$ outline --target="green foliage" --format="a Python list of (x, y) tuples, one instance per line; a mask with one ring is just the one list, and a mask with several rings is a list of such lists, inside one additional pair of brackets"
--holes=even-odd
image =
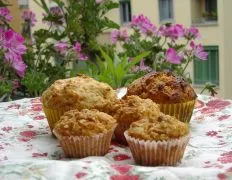
[(139, 75), (143, 75), (143, 73), (134, 73), (131, 71), (132, 67), (136, 65), (138, 63), (144, 58), (150, 54), (150, 52), (145, 52), (135, 57), (129, 62), (128, 61), (128, 57), (124, 55), (121, 59), (115, 52), (113, 59), (102, 50), (100, 50), (104, 60), (101, 60), (98, 56), (97, 58), (97, 62), (98, 66), (96, 66), (96, 64), (89, 62), (88, 67), (89, 65), (89, 70), (88, 74), (98, 80), (109, 84), (114, 88), (117, 88), (125, 86), (128, 82), (130, 82), (135, 79), (138, 78)]
[(0, 98), (5, 94), (11, 94), (12, 90), (13, 90), (12, 86), (12, 82), (10, 81), (1, 80), (0, 83)]
[[(95, 62), (96, 56), (101, 56), (101, 52), (98, 50), (100, 45), (107, 53), (112, 50), (108, 46), (98, 44), (97, 38), (101, 33), (108, 29), (119, 28), (119, 25), (104, 16), (111, 10), (118, 7), (118, 3), (109, 0), (97, 5), (95, 0), (67, 0), (67, 4), (60, 0), (51, 0), (57, 5), (55, 14), (45, 1), (46, 0), (34, 0), (44, 11), (45, 15), (43, 20), (49, 26), (44, 26), (44, 28), (35, 31), (33, 35), (35, 42), (34, 44), (28, 42), (28, 48), (27, 52), (24, 56), (24, 59), (28, 67), (28, 71), (22, 83), (26, 88), (24, 94), (28, 94), (30, 96), (36, 96), (41, 95), (42, 91), (49, 86), (56, 80), (71, 77), (69, 76), (74, 76), (78, 73), (85, 73), (88, 71), (86, 62), (79, 62), (79, 58), (73, 52), (72, 48), (78, 41), (81, 45), (82, 53), (88, 56), (89, 61), (93, 63)], [(56, 51), (55, 44), (60, 41), (67, 43), (68, 48), (64, 55)], [(81, 67), (84, 63), (86, 65)]]
[(32, 72), (27, 72), (23, 79), (21, 83), (26, 87), (27, 87), (27, 90), (30, 96), (38, 96), (46, 89), (47, 85), (47, 78), (45, 73), (34, 71), (35, 72), (31, 71)]

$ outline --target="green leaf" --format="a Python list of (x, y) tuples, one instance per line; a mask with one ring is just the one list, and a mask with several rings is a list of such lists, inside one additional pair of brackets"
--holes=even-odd
[(137, 56), (131, 60), (125, 68), (128, 70), (129, 69), (130, 69), (144, 58), (148, 56), (150, 53), (151, 52), (143, 52), (143, 53)]
[(118, 29), (121, 27), (119, 25), (108, 18), (106, 17), (105, 16), (103, 20), (101, 20), (102, 25), (109, 28), (114, 29)]

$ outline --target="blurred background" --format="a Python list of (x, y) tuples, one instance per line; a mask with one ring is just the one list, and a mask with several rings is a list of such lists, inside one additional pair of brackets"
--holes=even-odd
[[(196, 27), (200, 30), (201, 36), (200, 40), (203, 45), (205, 50), (209, 53), (208, 60), (203, 62), (193, 61), (188, 68), (192, 78), (194, 87), (197, 91), (201, 89), (206, 82), (210, 82), (217, 85), (218, 96), (225, 98), (232, 98), (232, 85), (231, 81), (232, 77), (232, 48), (231, 44), (232, 40), (232, 20), (231, 22), (232, 14), (231, 10), (232, 4), (232, 0), (119, 0), (120, 7), (111, 11), (107, 15), (108, 17), (122, 26), (126, 26), (132, 19), (133, 15), (143, 14), (149, 18), (154, 24), (159, 25), (165, 23), (175, 23), (182, 24), (189, 27), (192, 26)], [(36, 14), (37, 23), (31, 29), (31, 33), (47, 25), (42, 23), (43, 13), (43, 9), (36, 4), (33, 0), (9, 0), (10, 6), (9, 8), (13, 18), (11, 25), (17, 32), (22, 33), (21, 23), (22, 23), (21, 15), (23, 10), (27, 9), (32, 11)], [(100, 42), (106, 43), (110, 42), (110, 31), (106, 31), (98, 38)], [(56, 4), (49, 0), (46, 1), (50, 7), (54, 7)]]

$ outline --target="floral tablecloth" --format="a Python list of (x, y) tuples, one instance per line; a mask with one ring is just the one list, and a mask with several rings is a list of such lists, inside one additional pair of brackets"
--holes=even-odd
[(136, 180), (140, 179), (157, 180), (170, 180), (185, 179), (190, 180), (217, 179), (221, 180), (228, 179), (232, 179), (232, 101), (212, 98), (207, 96), (199, 96), (190, 125), (191, 131), (191, 138), (183, 159), (176, 167), (148, 167), (136, 166), (128, 148), (113, 142), (108, 153), (103, 157), (90, 157), (83, 159), (66, 159), (57, 141), (51, 134), (45, 117), (42, 111), (41, 103), (39, 98), (31, 99), (24, 99), (17, 101), (4, 103), (0, 103), (0, 179), (3, 180), (35, 179), (50, 180), (94, 179), (99, 180), (107, 179), (116, 180)]

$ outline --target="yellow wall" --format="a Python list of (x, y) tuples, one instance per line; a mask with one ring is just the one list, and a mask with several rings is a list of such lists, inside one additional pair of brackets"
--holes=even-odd
[(20, 32), (21, 30), (21, 13), (19, 7), (19, 6), (16, 0), (8, 0), (9, 4), (10, 4), (12, 5), (8, 7), (12, 16), (13, 16), (13, 19), (11, 23), (10, 23), (12, 27), (16, 32)]

